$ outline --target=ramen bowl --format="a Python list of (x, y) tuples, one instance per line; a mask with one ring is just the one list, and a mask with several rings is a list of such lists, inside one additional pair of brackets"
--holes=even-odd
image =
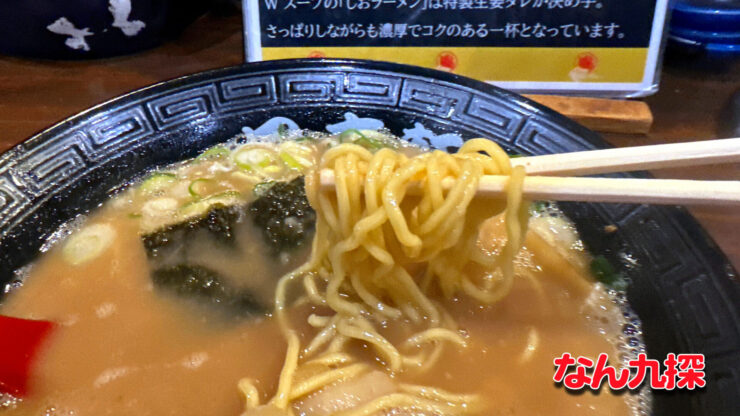
[[(521, 96), (467, 78), (421, 68), (378, 62), (324, 59), (263, 62), (205, 72), (165, 82), (122, 96), (72, 117), (18, 145), (0, 157), (0, 284), (15, 286), (24, 267), (48, 247), (46, 242), (62, 224), (96, 207), (126, 183), (152, 169), (195, 156), (200, 152), (239, 133), (270, 134), (282, 125), (319, 131), (339, 132), (349, 128), (368, 129), (386, 128), (396, 135), (418, 145), (454, 152), (467, 138), (489, 137), (511, 153), (530, 155), (597, 149), (608, 146), (595, 133)], [(678, 207), (619, 204), (560, 203), (560, 208), (574, 221), (588, 250), (612, 261), (629, 280), (626, 296), (641, 322), (647, 355), (662, 360), (668, 352), (705, 354), (707, 387), (693, 391), (656, 392), (652, 396), (652, 413), (658, 415), (710, 415), (731, 414), (740, 384), (740, 326), (738, 318), (740, 293), (733, 268), (689, 213)], [(642, 174), (620, 174), (616, 177), (646, 177)]]

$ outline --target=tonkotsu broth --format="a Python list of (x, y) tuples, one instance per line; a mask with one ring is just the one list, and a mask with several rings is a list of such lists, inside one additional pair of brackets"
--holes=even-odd
[[(8, 415), (238, 415), (245, 406), (236, 385), (243, 376), (257, 380), (264, 400), (273, 395), (284, 358), (285, 343), (276, 323), (268, 315), (234, 320), (156, 288), (150, 278), (152, 264), (141, 242), (142, 218), (131, 214), (139, 211), (142, 204), (137, 195), (125, 195), (87, 218), (84, 225), (109, 224), (116, 236), (101, 256), (76, 266), (64, 259), (62, 244), (57, 244), (32, 266), (23, 287), (12, 292), (0, 307), (2, 315), (54, 321), (62, 324), (47, 342), (33, 370), (30, 397), (4, 410)], [(517, 278), (510, 294), (491, 307), (480, 306), (462, 296), (445, 303), (469, 341), (467, 349), (448, 348), (437, 365), (424, 375), (395, 374), (395, 380), (439, 387), (454, 392), (479, 394), (488, 403), (483, 415), (553, 415), (634, 414), (627, 395), (616, 396), (605, 390), (600, 393), (570, 394), (552, 382), (553, 360), (564, 352), (593, 357), (604, 351), (617, 358), (614, 342), (621, 331), (622, 313), (599, 285), (594, 285), (583, 260), (586, 255), (571, 244), (550, 247), (552, 240), (567, 241), (568, 227), (535, 219), (527, 236), (525, 247), (517, 257), (517, 275), (533, 276), (541, 283), (541, 292), (526, 278)], [(236, 231), (241, 250), (250, 253), (224, 267), (227, 282), (249, 289), (269, 303), (272, 295), (270, 283), (306, 258), (306, 248), (300, 248), (287, 255), (272, 256), (253, 226), (243, 222)], [(499, 250), (504, 234), (499, 218), (488, 221), (481, 232), (481, 245), (492, 251)], [(212, 169), (214, 163), (198, 168), (218, 177), (219, 191), (236, 187), (245, 194), (255, 185), (247, 179), (239, 185), (230, 182), (231, 169)], [(199, 243), (197, 251), (199, 259), (215, 259), (213, 268), (229, 259), (220, 248)], [(298, 307), (291, 313), (303, 316), (308, 312)], [(306, 410), (310, 395), (297, 410)]]

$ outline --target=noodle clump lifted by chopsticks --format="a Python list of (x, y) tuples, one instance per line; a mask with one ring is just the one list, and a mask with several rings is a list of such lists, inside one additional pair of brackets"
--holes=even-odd
[[(466, 342), (445, 310), (434, 298), (451, 298), (459, 293), (469, 296), (483, 304), (492, 304), (508, 294), (514, 278), (513, 259), (521, 246), (528, 217), (528, 205), (522, 201), (523, 167), (512, 168), (507, 154), (493, 142), (483, 139), (468, 140), (456, 154), (435, 151), (410, 157), (387, 147), (373, 152), (355, 144), (341, 144), (327, 150), (315, 170), (306, 176), (306, 192), (318, 219), (309, 262), (278, 281), (274, 312), (289, 346), (275, 396), (265, 405), (260, 404), (259, 392), (251, 380), (242, 379), (238, 385), (246, 398), (247, 415), (255, 409), (273, 408), (275, 414), (293, 415), (291, 403), (334, 383), (354, 378), (372, 371), (373, 366), (352, 352), (351, 344), (365, 344), (390, 373), (428, 370), (439, 359), (445, 346), (464, 347)], [(407, 409), (441, 415), (474, 413), (480, 401), (476, 396), (450, 393), (433, 387), (400, 384), (398, 392), (385, 395), (346, 411), (342, 415), (371, 415), (394, 409)], [(499, 255), (488, 253), (478, 246), (479, 226), (488, 218), (501, 213), (505, 216), (507, 243)], [(506, 200), (473, 199), (482, 175), (509, 175)], [(299, 303), (307, 303), (317, 308), (307, 319), (314, 332), (311, 338), (303, 339), (286, 314), (287, 309)], [(383, 322), (407, 322), (412, 330), (403, 340), (392, 342), (384, 335)], [(333, 169), (335, 177), (335, 189), (321, 189), (318, 172), (323, 169)], [(443, 188), (442, 181), (452, 179), (452, 187)], [(484, 277), (472, 271), (485, 270)]]

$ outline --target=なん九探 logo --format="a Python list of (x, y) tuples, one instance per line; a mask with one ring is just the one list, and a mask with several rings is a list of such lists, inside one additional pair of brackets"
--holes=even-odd
[(596, 360), (582, 356), (576, 357), (567, 352), (552, 360), (556, 370), (552, 380), (570, 390), (577, 390), (586, 389), (599, 390), (603, 384), (607, 384), (612, 390), (639, 389), (646, 381), (652, 389), (661, 390), (685, 389), (692, 390), (705, 387), (705, 358), (703, 354), (681, 354), (669, 353), (662, 363), (655, 359), (648, 359), (645, 353), (640, 353), (636, 359), (629, 360), (627, 364), (618, 368), (608, 364), (608, 354), (600, 353)]

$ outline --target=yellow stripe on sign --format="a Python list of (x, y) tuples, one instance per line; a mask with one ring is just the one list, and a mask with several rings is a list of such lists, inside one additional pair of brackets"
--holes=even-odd
[(451, 48), (439, 47), (269, 47), (263, 49), (263, 60), (294, 58), (317, 57), (350, 58), (382, 60), (446, 70), (459, 74), (486, 81), (573, 82), (592, 82), (637, 83), (642, 81), (648, 53), (648, 48), (547, 48), (525, 47), (455, 47)]

